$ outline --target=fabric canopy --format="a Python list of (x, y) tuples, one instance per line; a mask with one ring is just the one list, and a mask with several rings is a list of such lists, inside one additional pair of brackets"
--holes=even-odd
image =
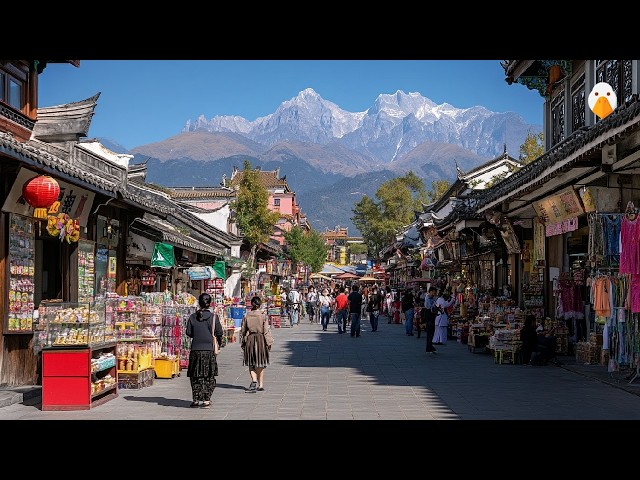
[(225, 261), (221, 260), (223, 261), (216, 261), (212, 266), (213, 269), (217, 278), (222, 278), (220, 279), (226, 280), (227, 279), (226, 272), (226, 266)]
[(169, 244), (156, 242), (154, 245), (154, 248), (151, 259), (151, 267), (170, 268), (174, 267), (175, 263), (174, 246)]

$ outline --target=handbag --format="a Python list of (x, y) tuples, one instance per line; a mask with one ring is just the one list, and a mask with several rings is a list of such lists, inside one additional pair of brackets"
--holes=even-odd
[(220, 353), (220, 349), (219, 344), (215, 335), (213, 335), (213, 351), (216, 356)]

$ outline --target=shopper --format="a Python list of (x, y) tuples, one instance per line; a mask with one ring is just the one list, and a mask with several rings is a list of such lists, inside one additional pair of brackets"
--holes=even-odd
[(329, 293), (325, 287), (322, 291), (318, 298), (320, 308), (321, 320), (323, 331), (327, 331), (328, 324), (330, 319), (334, 301), (333, 297)]
[(189, 407), (210, 408), (210, 402), (216, 383), (215, 377), (218, 373), (218, 367), (213, 345), (213, 336), (215, 336), (219, 344), (222, 345), (223, 329), (217, 314), (213, 314), (210, 309), (211, 295), (203, 292), (198, 299), (199, 309), (189, 316), (186, 326), (186, 335), (191, 338), (191, 343), (187, 375), (190, 379), (192, 394), (192, 402)]
[(294, 326), (299, 324), (300, 316), (299, 318), (301, 307), (301, 295), (296, 288), (291, 288), (287, 294), (287, 306), (291, 320), (291, 325)]
[(455, 305), (456, 299), (449, 290), (442, 290), (435, 303), (437, 310), (437, 315), (435, 321), (435, 331), (433, 339), (433, 345), (446, 345), (448, 334), (448, 321), (449, 315), (447, 309)]
[(251, 298), (251, 310), (247, 313), (243, 319), (240, 332), (241, 344), (243, 352), (243, 365), (249, 366), (249, 372), (251, 379), (250, 387), (245, 392), (252, 393), (264, 390), (264, 370), (268, 365), (270, 360), (269, 355), (273, 340), (268, 320), (268, 316), (261, 308), (262, 301), (258, 295)]
[(425, 297), (423, 307), (425, 328), (427, 341), (426, 342), (426, 353), (435, 353), (436, 349), (433, 345), (433, 338), (435, 331), (435, 322), (437, 310), (436, 304), (436, 289), (434, 286), (430, 286), (427, 294)]
[(362, 312), (363, 297), (359, 290), (359, 286), (355, 284), (351, 286), (351, 291), (348, 296), (348, 305), (349, 317), (351, 322), (350, 331), (351, 337), (359, 337), (361, 333), (361, 328), (360, 324)]
[(383, 299), (382, 295), (380, 294), (376, 285), (374, 285), (368, 299), (367, 306), (367, 311), (369, 315), (369, 319), (372, 333), (378, 331), (378, 323), (380, 311), (382, 307)]
[(306, 309), (309, 316), (310, 323), (318, 323), (317, 316), (318, 294), (313, 286), (309, 286), (308, 292), (306, 296)]
[(345, 292), (345, 287), (341, 286), (339, 289), (339, 293), (335, 299), (335, 313), (336, 321), (338, 325), (338, 333), (341, 334), (346, 332), (348, 314), (349, 314), (348, 298)]
[(401, 299), (401, 308), (404, 315), (405, 327), (406, 334), (409, 336), (413, 336), (414, 303), (414, 296), (412, 290), (409, 288), (407, 288), (404, 293)]

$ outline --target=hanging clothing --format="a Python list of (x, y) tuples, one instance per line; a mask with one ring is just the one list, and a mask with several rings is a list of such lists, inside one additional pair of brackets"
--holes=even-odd
[(639, 218), (636, 214), (634, 220), (631, 220), (626, 216), (622, 218), (621, 232), (620, 273), (640, 274), (640, 222)]

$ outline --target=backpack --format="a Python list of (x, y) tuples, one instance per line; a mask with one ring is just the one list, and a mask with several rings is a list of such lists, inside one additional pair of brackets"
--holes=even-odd
[(287, 304), (289, 305), (293, 305), (295, 302), (296, 298), (295, 294), (293, 290), (291, 290), (287, 295)]

